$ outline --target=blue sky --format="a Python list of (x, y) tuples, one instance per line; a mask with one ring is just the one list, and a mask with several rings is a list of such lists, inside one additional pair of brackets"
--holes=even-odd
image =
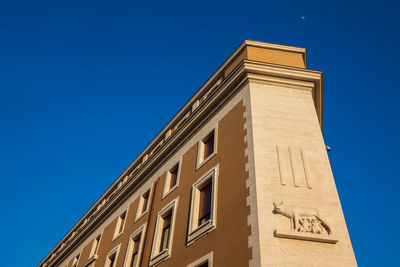
[(324, 71), (324, 135), (326, 144), (332, 147), (329, 156), (357, 260), (360, 266), (398, 266), (399, 214), (399, 113), (399, 86), (395, 80), (399, 73), (400, 53), (398, 3), (387, 1), (181, 1), (2, 1), (0, 8), (0, 136), (1, 217), (2, 241), (0, 247), (7, 254), (2, 259), (2, 266), (34, 266), (41, 260), (195, 92), (244, 39), (248, 39), (306, 47), (308, 52), (308, 68)]

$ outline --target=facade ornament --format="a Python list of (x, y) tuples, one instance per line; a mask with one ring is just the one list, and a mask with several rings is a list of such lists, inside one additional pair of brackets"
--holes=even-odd
[(315, 241), (331, 243), (335, 243), (338, 241), (332, 238), (333, 234), (331, 228), (328, 224), (325, 219), (321, 218), (318, 212), (315, 208), (306, 208), (292, 205), (288, 205), (281, 201), (277, 201), (273, 203), (275, 213), (280, 214), (290, 219), (291, 225), (291, 231), (281, 230), (275, 230), (275, 236), (278, 237)]

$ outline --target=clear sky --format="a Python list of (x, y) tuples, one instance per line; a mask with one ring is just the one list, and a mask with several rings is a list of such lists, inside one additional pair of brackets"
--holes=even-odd
[(397, 266), (400, 234), (399, 181), (400, 164), (399, 117), (400, 111), (398, 82), (400, 54), (399, 4), (394, 1), (186, 1), (180, 3), (172, 1), (2, 1), (0, 7), (0, 118), (1, 236), (2, 266), (35, 266), (42, 259), (207, 79), (244, 39), (249, 39), (305, 47), (308, 52), (308, 68), (324, 71), (324, 135), (326, 144), (332, 147), (329, 156), (357, 260), (360, 266)]

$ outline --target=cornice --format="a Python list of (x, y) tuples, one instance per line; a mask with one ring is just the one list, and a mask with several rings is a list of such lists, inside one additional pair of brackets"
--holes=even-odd
[(305, 54), (306, 52), (306, 48), (297, 47), (285, 45), (278, 44), (272, 43), (263, 42), (250, 40), (246, 40), (242, 43), (245, 45), (257, 47), (266, 48), (271, 49), (284, 51), (301, 53)]
[(250, 81), (259, 81), (293, 86), (299, 88), (312, 90), (316, 107), (322, 127), (322, 73), (318, 71), (284, 66), (247, 60), (243, 60), (227, 77), (223, 77), (223, 70), (248, 43), (253, 41), (245, 41), (238, 48), (211, 77), (156, 137), (128, 167), (101, 197), (41, 262), (39, 266), (51, 266), (60, 262), (87, 237), (126, 199), (143, 183), (183, 144), (216, 112), (239, 91), (242, 86)]

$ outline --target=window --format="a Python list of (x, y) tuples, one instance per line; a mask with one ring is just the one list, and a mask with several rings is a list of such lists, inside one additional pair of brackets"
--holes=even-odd
[(186, 266), (189, 267), (212, 267), (213, 259), (213, 252), (211, 252), (209, 253), (197, 260)]
[(190, 211), (189, 226), (189, 232), (187, 241), (188, 245), (192, 244), (195, 240), (208, 233), (215, 229), (216, 225), (216, 213), (217, 187), (218, 165), (217, 165), (208, 172), (194, 183), (192, 187), (192, 191)]
[(100, 240), (100, 236), (101, 238), (100, 234), (96, 239), (94, 239), (93, 243), (89, 256), (89, 258), (95, 256), (97, 253)]
[(93, 267), (95, 263), (95, 262), (98, 258), (98, 257), (97, 253), (100, 241), (101, 235), (99, 235), (93, 240), (91, 249), (89, 253), (89, 257), (87, 261), (81, 266), (84, 267)]
[(125, 222), (126, 212), (126, 211), (124, 212), (118, 217), (116, 226), (113, 239), (114, 240), (121, 234), (122, 234)]
[(74, 259), (73, 259), (71, 267), (72, 266), (73, 267), (77, 267), (80, 255), (79, 253)]
[(149, 196), (149, 191), (147, 192), (142, 196), (143, 200), (142, 208), (141, 213), (144, 214), (142, 213), (146, 212), (148, 204)]
[(171, 215), (172, 215), (171, 213), (169, 214), (163, 218), (163, 225), (161, 237), (160, 247), (159, 251), (163, 251), (166, 249), (168, 249), (170, 235), (171, 223)]
[(107, 257), (106, 266), (109, 267), (113, 267), (115, 266), (116, 258), (116, 253), (113, 254)]
[(149, 203), (150, 197), (151, 188), (150, 187), (141, 197), (140, 195), (139, 201), (138, 208), (137, 210), (135, 222), (138, 220), (147, 213), (149, 207)]
[(117, 262), (118, 253), (119, 251), (120, 245), (119, 245), (116, 247), (108, 253), (106, 258), (105, 265), (103, 266), (108, 267), (115, 267)]
[(145, 229), (146, 225), (143, 225), (131, 235), (128, 246), (127, 253), (125, 258), (125, 262), (124, 266), (127, 267), (138, 267), (139, 265), (139, 261), (142, 251), (143, 242)]
[(213, 156), (216, 152), (216, 130), (214, 129), (208, 134), (199, 142), (198, 147), (197, 168), (199, 168)]
[(201, 142), (203, 142), (203, 159), (204, 159), (208, 158), (212, 153), (213, 155), (214, 149), (214, 134), (213, 132)]
[(201, 225), (211, 219), (211, 215), (212, 195), (212, 183), (210, 179), (205, 186), (199, 190), (200, 195), (199, 204), (199, 218), (198, 225)]
[(155, 233), (153, 243), (151, 255), (150, 266), (152, 266), (167, 259), (171, 256), (172, 244), (177, 203), (178, 203), (178, 197), (167, 205), (159, 212), (157, 217)]
[(166, 197), (170, 192), (178, 186), (179, 179), (179, 175), (180, 169), (179, 170), (180, 165), (178, 162), (177, 164), (167, 171), (165, 178), (163, 195), (162, 198)]
[(173, 188), (177, 183), (178, 173), (178, 169), (179, 165), (176, 165), (174, 168), (169, 171), (170, 179), (169, 189)]

